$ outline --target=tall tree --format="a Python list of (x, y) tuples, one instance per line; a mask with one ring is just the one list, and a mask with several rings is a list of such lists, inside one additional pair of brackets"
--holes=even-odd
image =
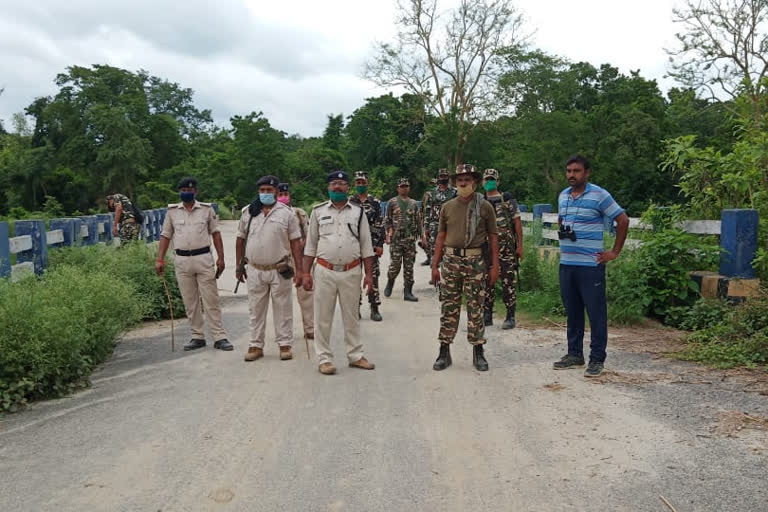
[(461, 0), (459, 6), (444, 13), (438, 11), (437, 0), (399, 0), (397, 19), (398, 32), (395, 43), (378, 43), (376, 54), (365, 67), (364, 76), (380, 86), (405, 88), (408, 92), (421, 97), (429, 113), (437, 117), (444, 127), (449, 127), (454, 139), (452, 154), (446, 155), (446, 164), (463, 163), (465, 145), (476, 121), (491, 117), (493, 110), (493, 96), (501, 49), (520, 46), (525, 38), (521, 33), (522, 17), (510, 0)]

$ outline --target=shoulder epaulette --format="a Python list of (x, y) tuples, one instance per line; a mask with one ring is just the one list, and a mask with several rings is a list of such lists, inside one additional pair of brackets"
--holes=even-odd
[(249, 209), (250, 205), (247, 205), (242, 208), (241, 209), (241, 213), (245, 213)]
[(201, 202), (198, 201), (198, 203), (199, 205), (211, 208), (212, 206), (212, 204), (211, 203)]
[(323, 206), (327, 206), (330, 202), (331, 201), (326, 201), (324, 202), (314, 206), (313, 209), (313, 210), (319, 208)]
[(181, 206), (179, 203), (174, 203), (172, 204), (168, 204), (167, 208), (177, 208)]

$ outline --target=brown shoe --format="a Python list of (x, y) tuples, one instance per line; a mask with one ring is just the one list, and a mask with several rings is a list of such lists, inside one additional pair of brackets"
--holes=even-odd
[(280, 359), (283, 360), (288, 360), (292, 359), (292, 351), (291, 346), (280, 346)]
[(248, 351), (244, 358), (245, 361), (254, 361), (262, 357), (263, 357), (263, 349), (258, 347), (249, 347)]
[(332, 375), (336, 373), (336, 369), (332, 363), (327, 362), (322, 364), (319, 367), (319, 372), (325, 375)]
[(375, 367), (375, 365), (367, 360), (364, 356), (361, 359), (355, 362), (353, 362), (349, 363), (349, 366), (367, 370), (373, 370)]
[(309, 340), (314, 340), (314, 334), (312, 333), (306, 333), (305, 336), (306, 339)]

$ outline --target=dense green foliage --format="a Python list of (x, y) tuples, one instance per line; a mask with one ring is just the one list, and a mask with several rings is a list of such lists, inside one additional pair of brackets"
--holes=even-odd
[[(0, 411), (13, 411), (30, 400), (64, 395), (87, 384), (91, 370), (111, 354), (117, 336), (126, 329), (142, 320), (167, 317), (168, 309), (162, 285), (153, 272), (154, 249), (141, 243), (118, 249), (104, 246), (55, 251), (51, 255), (54, 263), (41, 278), (30, 277), (15, 283), (0, 279)], [(168, 284), (174, 299), (174, 313), (178, 316), (184, 313), (171, 265), (168, 274)]]

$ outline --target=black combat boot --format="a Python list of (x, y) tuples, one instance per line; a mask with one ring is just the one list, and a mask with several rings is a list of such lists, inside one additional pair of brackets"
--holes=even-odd
[(392, 292), (395, 280), (393, 279), (388, 279), (384, 292), (385, 297), (390, 297)]
[(491, 311), (486, 311), (488, 310), (484, 311), (484, 325), (487, 326), (492, 326), (493, 324), (493, 312)]
[(512, 329), (516, 327), (515, 312), (514, 308), (512, 309), (508, 309), (506, 318), (502, 325), (502, 329)]
[(484, 349), (483, 345), (479, 344), (473, 346), (473, 363), (475, 367), (478, 371), (488, 371), (488, 364), (484, 356)]
[(371, 312), (370, 315), (370, 320), (378, 322), (382, 321), (382, 317), (378, 309), (378, 305), (376, 304), (371, 304), (370, 307)]
[(414, 302), (418, 302), (419, 300), (417, 297), (412, 294), (412, 291), (413, 283), (404, 286), (404, 300), (407, 301)]
[(441, 343), (438, 357), (433, 365), (433, 370), (439, 371), (445, 369), (451, 365), (452, 361), (450, 353), (450, 344), (445, 343)]

